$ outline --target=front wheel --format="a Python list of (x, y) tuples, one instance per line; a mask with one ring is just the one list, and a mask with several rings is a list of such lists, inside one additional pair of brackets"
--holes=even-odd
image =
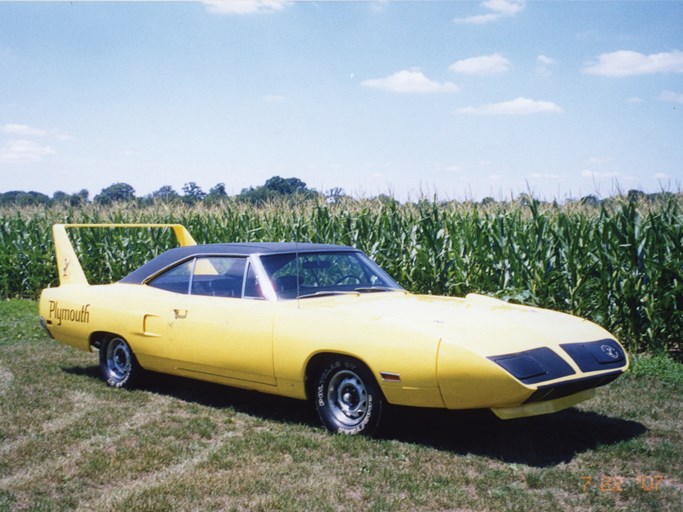
[(100, 351), (100, 368), (102, 376), (105, 381), (109, 386), (117, 388), (131, 388), (139, 378), (142, 371), (132, 350), (126, 341), (120, 337), (112, 337), (101, 344)]
[(332, 432), (352, 435), (357, 434), (370, 435), (378, 428), (384, 403), (382, 394), (371, 372), (362, 364), (352, 359), (344, 357), (338, 357), (328, 362), (318, 374), (315, 387), (316, 393), (314, 397), (317, 411), (324, 426)]

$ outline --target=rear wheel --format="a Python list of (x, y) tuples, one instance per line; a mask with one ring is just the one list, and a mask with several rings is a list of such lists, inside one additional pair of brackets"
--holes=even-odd
[(350, 358), (340, 356), (329, 361), (318, 374), (316, 380), (314, 397), (317, 411), (324, 426), (332, 432), (352, 435), (357, 434), (370, 435), (375, 432), (379, 424), (384, 402), (381, 391), (370, 371), (362, 364)]
[(133, 387), (139, 378), (142, 371), (132, 350), (126, 341), (122, 337), (115, 336), (103, 342), (100, 348), (100, 368), (102, 376), (105, 381), (109, 386), (117, 388), (129, 388)]

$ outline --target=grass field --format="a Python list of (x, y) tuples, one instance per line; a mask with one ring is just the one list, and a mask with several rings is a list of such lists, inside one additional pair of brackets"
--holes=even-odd
[(388, 413), (389, 427), (378, 438), (344, 437), (324, 432), (308, 403), (152, 374), (141, 389), (129, 392), (107, 388), (99, 378), (95, 356), (55, 343), (38, 327), (35, 301), (0, 301), (0, 510), (206, 511), (211, 510), (418, 510), (532, 511), (577, 510), (678, 511), (683, 500), (683, 424), (681, 401), (683, 394), (683, 365), (662, 357), (638, 357), (630, 373), (600, 391), (595, 399), (554, 415), (502, 422), (485, 411), (453, 412), (396, 408)]

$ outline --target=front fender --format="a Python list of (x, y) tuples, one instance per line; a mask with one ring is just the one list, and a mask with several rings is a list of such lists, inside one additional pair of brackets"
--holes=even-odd
[(489, 359), (443, 339), (439, 346), (437, 362), (437, 378), (445, 406), (449, 409), (461, 409), (510, 406), (524, 402), (533, 392), (535, 388), (524, 385)]

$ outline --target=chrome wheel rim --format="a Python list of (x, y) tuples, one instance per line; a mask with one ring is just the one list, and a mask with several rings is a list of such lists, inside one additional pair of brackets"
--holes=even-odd
[(118, 381), (125, 379), (130, 374), (132, 363), (132, 354), (126, 342), (118, 338), (111, 341), (107, 347), (106, 360), (107, 368), (111, 376)]
[(361, 423), (365, 417), (368, 411), (368, 395), (367, 390), (361, 378), (355, 372), (348, 370), (344, 370), (335, 374), (330, 381), (327, 392), (327, 398), (332, 413), (339, 422), (346, 426), (355, 426)]

